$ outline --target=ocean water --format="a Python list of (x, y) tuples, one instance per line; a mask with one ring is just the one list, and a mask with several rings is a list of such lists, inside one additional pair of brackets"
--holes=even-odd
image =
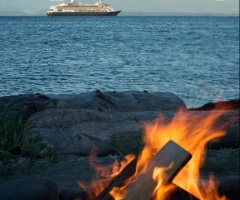
[(130, 90), (172, 92), (179, 96), (189, 107), (197, 107), (209, 102), (220, 100), (227, 100), (239, 98), (239, 17), (203, 17), (139, 16), (95, 17), (43, 17), (0, 17), (0, 96), (34, 93), (41, 93), (46, 95), (73, 94), (92, 92), (97, 89), (103, 91), (114, 91), (118, 92)]

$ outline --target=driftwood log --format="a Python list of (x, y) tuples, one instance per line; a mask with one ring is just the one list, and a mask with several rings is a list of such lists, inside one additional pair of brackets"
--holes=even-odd
[[(129, 200), (147, 200), (152, 198), (153, 192), (157, 184), (152, 178), (153, 171), (155, 167), (162, 167), (166, 168), (173, 164), (167, 171), (166, 169), (166, 175), (163, 181), (166, 183), (170, 183), (175, 176), (188, 161), (190, 160), (191, 156), (189, 153), (177, 144), (170, 140), (164, 147), (157, 152), (157, 154), (152, 157), (147, 166), (144, 173), (137, 177), (137, 181), (134, 181), (126, 187), (126, 191), (130, 191), (124, 199)], [(135, 173), (136, 169), (137, 158), (136, 158), (128, 164), (122, 171), (119, 175), (114, 178), (105, 188), (94, 200), (112, 200), (114, 199), (109, 192), (115, 187), (122, 187), (127, 180)], [(189, 196), (189, 199), (198, 199), (193, 196), (177, 186), (177, 190), (171, 195), (172, 197), (182, 195), (183, 198)]]

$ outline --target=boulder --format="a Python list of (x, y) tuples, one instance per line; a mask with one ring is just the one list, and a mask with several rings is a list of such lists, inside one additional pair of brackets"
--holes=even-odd
[(23, 94), (11, 96), (8, 96), (0, 97), (0, 113), (4, 112), (9, 116), (10, 120), (14, 119), (15, 114), (19, 114), (23, 119), (27, 120), (29, 117), (37, 112), (50, 108), (52, 108), (56, 107), (56, 101), (44, 95), (37, 93), (35, 94)]
[(9, 181), (1, 185), (0, 186), (0, 199), (3, 200), (44, 200), (57, 200), (58, 198), (58, 186), (56, 182), (51, 179), (46, 177), (34, 176), (29, 176), (31, 177), (22, 178)]
[(95, 90), (97, 91), (92, 92), (73, 95), (51, 95), (47, 96), (39, 93), (33, 94), (24, 94), (9, 96), (0, 97), (0, 113), (5, 112), (12, 120), (16, 114), (20, 114), (24, 119), (27, 119), (34, 114), (41, 111), (48, 109), (54, 108), (77, 109), (86, 109), (102, 111), (117, 111), (121, 112), (140, 111), (156, 111), (175, 110), (180, 107), (187, 108), (184, 102), (176, 95), (172, 93), (168, 92), (159, 92), (149, 93), (146, 91), (141, 92), (139, 91), (127, 91), (118, 93), (116, 92), (102, 92), (99, 90)]
[[(12, 115), (18, 113), (28, 119), (32, 126), (28, 133), (31, 135), (39, 134), (47, 145), (59, 149), (59, 153), (67, 155), (69, 154), (80, 155), (89, 155), (93, 147), (96, 147), (98, 155), (106, 155), (114, 152), (112, 145), (114, 138), (118, 138), (125, 137), (133, 133), (140, 137), (142, 134), (141, 126), (143, 122), (153, 121), (160, 115), (165, 115), (170, 121), (180, 107), (187, 112), (196, 112), (196, 115), (207, 115), (210, 111), (188, 110), (184, 102), (175, 94), (168, 92), (157, 92), (151, 93), (144, 91), (106, 92), (97, 91), (73, 95), (51, 95), (47, 96), (39, 94), (30, 94), (4, 97), (0, 97), (0, 112), (7, 108), (7, 114)], [(227, 135), (218, 143), (214, 143), (211, 148), (234, 147), (239, 147), (239, 121), (227, 127)], [(230, 119), (230, 113), (222, 118), (223, 122)], [(197, 123), (193, 119), (189, 119), (189, 123)], [(239, 116), (239, 110), (235, 110), (235, 115)], [(223, 112), (218, 110), (214, 110), (214, 112)], [(236, 105), (234, 100), (234, 106)]]
[(238, 119), (235, 121), (226, 128), (226, 135), (220, 138), (216, 142), (212, 142), (210, 146), (211, 149), (216, 149), (233, 148), (239, 148), (240, 146), (240, 142), (239, 135), (240, 137), (239, 128), (239, 119)]
[(57, 200), (79, 200), (77, 199), (84, 200), (88, 200), (90, 199), (88, 195), (85, 191), (81, 189), (71, 188), (65, 188), (67, 189), (63, 189), (59, 194), (59, 199)]
[[(200, 117), (204, 119), (211, 115), (219, 115), (218, 119), (213, 123), (213, 127), (217, 130), (223, 126), (223, 127), (226, 132), (224, 136), (219, 138), (214, 141), (209, 142), (209, 148), (212, 149), (233, 148), (239, 148), (240, 144), (239, 133), (239, 109), (235, 109), (237, 110), (220, 110), (200, 111), (189, 111), (189, 113), (192, 113), (192, 116)], [(197, 118), (192, 117), (189, 119), (189, 123), (195, 123), (197, 122)]]
[[(94, 110), (84, 109), (50, 109), (34, 114), (29, 120), (33, 127), (27, 132), (31, 135), (37, 134), (41, 136), (46, 144), (59, 150), (59, 153), (66, 155), (81, 155), (88, 156), (94, 147), (97, 151), (97, 155), (101, 156), (114, 153), (113, 144), (115, 138), (123, 138), (133, 134), (141, 137), (143, 133), (142, 126), (144, 122), (153, 122), (160, 114), (165, 116), (169, 120), (168, 121), (172, 119), (176, 112), (172, 111), (153, 111), (131, 112), (102, 112)], [(226, 135), (215, 142), (211, 142), (211, 149), (230, 148), (235, 148), (239, 147), (239, 121), (235, 121), (232, 125), (229, 121), (238, 111), (230, 111), (227, 113), (223, 114), (221, 118), (215, 123), (215, 126), (221, 126), (221, 124), (227, 121), (229, 125), (226, 130)], [(204, 111), (194, 112), (194, 115), (188, 119), (188, 123), (192, 123), (196, 124), (198, 119), (193, 117), (194, 116), (203, 118), (210, 114), (210, 112)], [(135, 141), (130, 141), (133, 146)]]
[(86, 109), (102, 111), (116, 111), (121, 112), (154, 111), (165, 111), (172, 110), (176, 111), (181, 107), (187, 109), (185, 103), (178, 96), (173, 93), (169, 92), (156, 92), (150, 93), (146, 91), (140, 92), (142, 91), (128, 91), (117, 93), (119, 92), (102, 92), (99, 90), (94, 91), (96, 92), (84, 93), (76, 95), (56, 95), (51, 97), (56, 100), (57, 104), (57, 108), (78, 109)]
[[(66, 155), (83, 155), (88, 156), (94, 147), (97, 151), (97, 155), (100, 156), (106, 155), (114, 152), (112, 146), (113, 138), (118, 138), (125, 137), (133, 133), (137, 135), (142, 135), (141, 127), (141, 123), (154, 120), (161, 113), (154, 111), (132, 112), (103, 112), (85, 109), (49, 109), (38, 113), (31, 117), (28, 121), (32, 124), (32, 128), (27, 132), (31, 135), (39, 134), (47, 145), (59, 149), (59, 153)], [(170, 119), (175, 113), (171, 111), (160, 112)]]
[(234, 110), (239, 109), (240, 105), (239, 99), (233, 99), (231, 100), (225, 101), (211, 102), (207, 103), (200, 107), (196, 108), (189, 108), (189, 110), (196, 111), (202, 111), (219, 110)]
[(159, 92), (153, 93), (134, 91), (129, 91), (120, 93), (112, 92), (102, 92), (98, 90), (92, 93), (86, 93), (77, 95), (63, 96), (53, 96), (51, 97), (56, 103), (54, 108), (35, 113), (34, 115), (29, 118), (29, 122), (33, 125), (28, 134), (33, 135), (37, 134), (42, 136), (47, 145), (59, 149), (60, 153), (65, 155), (69, 154), (78, 155), (89, 155), (93, 147), (96, 147), (98, 156), (113, 153), (112, 144), (112, 138), (125, 137), (131, 133), (142, 134), (141, 129), (141, 122), (144, 121), (154, 120), (160, 113), (164, 113), (167, 117), (171, 118), (180, 107), (187, 111), (187, 108), (183, 101), (177, 96), (172, 93), (163, 93)]
[(224, 176), (219, 178), (219, 186), (218, 190), (220, 195), (225, 195), (227, 199), (232, 200), (238, 200), (240, 197), (239, 186), (239, 175), (235, 176)]

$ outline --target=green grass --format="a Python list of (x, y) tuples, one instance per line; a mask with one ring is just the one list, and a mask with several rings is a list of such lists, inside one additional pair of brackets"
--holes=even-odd
[(112, 149), (113, 149), (120, 155), (124, 156), (128, 154), (132, 154), (137, 155), (141, 152), (144, 145), (142, 138), (140, 134), (136, 132), (134, 132), (124, 137), (120, 138), (112, 138)]
[(42, 142), (40, 136), (31, 136), (26, 133), (31, 127), (29, 123), (24, 121), (20, 115), (15, 115), (14, 120), (10, 120), (8, 116), (4, 113), (0, 113), (0, 161), (6, 169), (12, 161), (18, 162), (17, 161), (20, 157), (24, 157), (28, 160), (27, 164), (27, 168), (31, 168), (34, 164), (39, 155), (39, 153), (45, 149), (47, 150), (45, 157), (50, 165), (55, 164), (58, 160), (57, 153), (56, 155), (56, 150), (51, 148), (47, 148), (45, 143)]

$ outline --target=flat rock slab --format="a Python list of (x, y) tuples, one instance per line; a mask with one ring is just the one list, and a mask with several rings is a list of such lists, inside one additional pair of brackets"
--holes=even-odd
[[(89, 158), (85, 157), (77, 156), (60, 156), (59, 162), (54, 165), (49, 166), (47, 165), (43, 167), (41, 166), (36, 166), (31, 170), (30, 175), (26, 175), (26, 171), (18, 170), (26, 165), (20, 165), (17, 170), (12, 171), (15, 173), (0, 177), (0, 199), (2, 200), (1, 196), (2, 192), (12, 191), (13, 193), (11, 184), (15, 184), (14, 180), (19, 180), (23, 179), (37, 176), (42, 178), (47, 181), (39, 181), (38, 184), (42, 187), (46, 187), (42, 185), (44, 185), (49, 179), (54, 181), (58, 186), (59, 200), (76, 200), (77, 198), (81, 198), (84, 200), (87, 196), (83, 189), (79, 187), (77, 182), (79, 181), (88, 185), (91, 181), (95, 171), (89, 163)], [(219, 194), (224, 194), (229, 197), (229, 200), (235, 200), (239, 199), (239, 167), (232, 169), (227, 169), (218, 174), (214, 172), (214, 176), (217, 177), (220, 183), (219, 190)], [(94, 163), (98, 166), (109, 166), (116, 160), (121, 161), (124, 157), (117, 157), (109, 155), (105, 157), (96, 157)], [(191, 199), (187, 197), (185, 199), (185, 194), (181, 191), (177, 191), (172, 194), (172, 200), (176, 199), (177, 200), (183, 199), (184, 200)], [(208, 180), (209, 172), (203, 172), (204, 174), (201, 179)], [(236, 164), (240, 165), (239, 164), (239, 160), (236, 160)], [(30, 189), (34, 184), (33, 184), (27, 189)], [(34, 177), (33, 181), (37, 181)], [(5, 184), (9, 184), (7, 188)], [(47, 176), (47, 180), (45, 179)]]
[[(46, 200), (75, 200), (77, 199), (88, 200), (88, 196), (86, 192), (83, 191), (83, 189), (75, 187), (63, 188), (58, 193), (58, 187), (56, 182), (48, 178), (37, 176), (31, 176), (29, 177), (9, 181), (1, 185), (0, 186), (0, 199), (3, 200)], [(224, 195), (230, 200), (239, 200), (239, 176), (224, 176), (219, 179), (219, 186), (218, 190), (220, 195)], [(172, 200), (181, 200), (193, 199), (193, 197), (183, 190), (175, 190), (170, 196)]]
[(175, 110), (181, 107), (187, 108), (182, 99), (173, 93), (169, 92), (159, 92), (149, 93), (146, 91), (137, 91), (113, 92), (102, 92), (99, 90), (95, 90), (97, 91), (92, 92), (73, 95), (49, 95), (47, 96), (39, 93), (33, 94), (24, 94), (9, 96), (0, 97), (0, 113), (6, 110), (8, 115), (13, 118), (15, 114), (21, 114), (25, 120), (37, 112), (53, 108), (78, 109), (86, 109), (102, 111), (146, 111), (169, 110)]
[(239, 176), (224, 176), (219, 178), (219, 194), (221, 195), (225, 195), (228, 199), (233, 200), (238, 200), (240, 198), (240, 194), (239, 187), (240, 187), (239, 180)]
[(35, 176), (31, 176), (29, 177), (23, 178), (10, 181), (0, 185), (0, 199), (3, 200), (53, 200), (57, 200), (58, 198), (58, 186), (56, 182), (51, 179), (44, 177)]
[(226, 134), (222, 137), (215, 141), (210, 142), (208, 148), (212, 149), (233, 148), (239, 148), (240, 146), (240, 142), (239, 135), (240, 137), (239, 130), (239, 109), (235, 109), (237, 110), (220, 110), (200, 111), (194, 111), (192, 110), (187, 113), (191, 113), (192, 116), (189, 118), (188, 122), (189, 124), (193, 123), (199, 125), (200, 128), (202, 124), (198, 124), (197, 118), (203, 118), (201, 119), (207, 118), (212, 115), (216, 115), (219, 116), (215, 122), (212, 125), (216, 130), (224, 124), (228, 124), (225, 128)]
[[(227, 197), (228, 200), (239, 200), (240, 195), (239, 188), (239, 176), (224, 176), (219, 179), (219, 183), (218, 192), (219, 196), (223, 196)], [(74, 200), (78, 198), (82, 200), (88, 200), (88, 195), (82, 189), (74, 188), (66, 188), (61, 191), (59, 195), (59, 200)], [(199, 199), (195, 197), (186, 191), (180, 188), (178, 188), (172, 192), (169, 196), (169, 199), (174, 200), (195, 200)], [(205, 180), (201, 179), (206, 182), (207, 180), (208, 179)], [(114, 198), (110, 198), (108, 199), (112, 199)]]
[(156, 92), (150, 93), (146, 91), (136, 91), (114, 92), (102, 92), (99, 90), (94, 91), (96, 92), (77, 94), (79, 95), (59, 95), (51, 96), (51, 98), (56, 100), (58, 108), (77, 109), (86, 109), (102, 111), (109, 111), (128, 112), (151, 111), (163, 111), (172, 110), (176, 111), (180, 107), (187, 109), (187, 108), (183, 100), (173, 93), (169, 92)]
[(14, 119), (14, 116), (17, 114), (21, 115), (26, 121), (29, 117), (37, 112), (50, 108), (52, 108), (56, 107), (56, 101), (44, 95), (37, 93), (35, 94), (27, 94), (8, 96), (0, 97), (0, 113), (4, 112), (8, 115), (10, 119)]
[[(61, 154), (68, 155), (89, 155), (93, 147), (97, 147), (97, 154), (100, 156), (110, 154), (114, 152), (112, 147), (114, 138), (124, 138), (129, 135), (142, 136), (142, 131), (141, 126), (143, 122), (153, 121), (160, 115), (164, 115), (170, 120), (180, 107), (187, 112), (187, 108), (184, 102), (176, 95), (170, 92), (158, 92), (150, 93), (146, 91), (105, 92), (96, 91), (74, 95), (53, 95), (47, 96), (40, 94), (31, 94), (11, 96), (4, 97), (0, 97), (0, 111), (7, 109), (7, 114), (13, 118), (14, 114), (18, 113), (31, 122), (33, 126), (29, 132), (31, 135), (40, 134), (47, 145), (58, 149)], [(215, 148), (230, 147), (234, 148), (239, 147), (239, 123), (235, 123), (230, 127), (228, 127), (227, 134), (220, 143), (216, 143), (211, 146)], [(211, 111), (189, 111), (204, 115)], [(235, 111), (239, 117), (239, 109)], [(188, 123), (194, 123), (190, 118)], [(228, 119), (227, 115), (223, 120)]]
[(50, 99), (54, 100), (54, 106), (49, 109), (49, 103), (45, 110), (38, 112), (31, 116), (29, 120), (34, 127), (28, 132), (31, 134), (40, 134), (48, 146), (52, 146), (60, 150), (61, 154), (82, 155), (89, 155), (93, 147), (97, 147), (97, 153), (99, 156), (106, 155), (113, 152), (112, 145), (112, 138), (125, 137), (130, 134), (135, 133), (141, 136), (141, 122), (144, 121), (154, 120), (160, 113), (165, 113), (167, 117), (171, 116), (180, 108), (187, 110), (185, 103), (177, 96), (173, 93), (161, 92), (149, 93), (146, 91), (128, 91), (119, 93), (115, 92), (102, 92), (99, 90), (91, 93), (85, 93), (77, 95), (52, 95)]
[[(141, 137), (143, 133), (142, 126), (144, 122), (152, 122), (160, 115), (164, 115), (169, 120), (171, 120), (175, 113), (174, 111), (153, 111), (131, 112), (104, 112), (86, 109), (50, 109), (34, 114), (29, 120), (33, 127), (27, 132), (31, 135), (40, 135), (48, 146), (57, 148), (62, 155), (81, 155), (88, 156), (93, 148), (96, 148), (98, 157), (99, 156), (115, 153), (113, 148), (116, 137), (119, 140), (128, 137), (129, 135), (133, 135), (137, 137)], [(232, 148), (239, 148), (239, 118), (236, 122), (227, 128), (227, 134), (216, 142), (211, 143), (211, 149)], [(230, 120), (232, 116), (238, 115), (238, 110), (234, 111), (230, 111), (221, 117), (215, 126)], [(188, 112), (195, 112), (195, 116), (206, 116), (210, 114), (210, 111), (185, 111)], [(188, 123), (199, 125), (195, 119), (190, 118)], [(133, 146), (135, 141), (128, 140)], [(216, 113), (220, 111), (212, 111)]]
[[(105, 112), (83, 109), (50, 109), (37, 113), (28, 120), (34, 126), (27, 132), (31, 135), (40, 135), (48, 146), (54, 147), (59, 150), (60, 153), (64, 155), (82, 155), (89, 156), (93, 146), (97, 151), (97, 155), (101, 156), (113, 153), (114, 151), (112, 148), (114, 138), (124, 138), (131, 134), (138, 136), (142, 136), (141, 123), (155, 119), (159, 114), (159, 112), (111, 112)], [(174, 112), (165, 112), (166, 117), (171, 118), (174, 114)]]

